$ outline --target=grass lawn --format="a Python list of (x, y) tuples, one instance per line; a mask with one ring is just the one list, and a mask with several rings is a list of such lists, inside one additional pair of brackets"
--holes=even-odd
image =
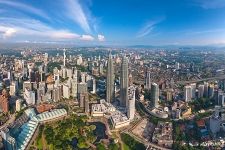
[(41, 137), (39, 140), (38, 138), (37, 145), (38, 149), (41, 150), (43, 149), (42, 141)]
[(124, 143), (123, 144), (123, 149), (126, 150), (130, 150), (128, 146)]

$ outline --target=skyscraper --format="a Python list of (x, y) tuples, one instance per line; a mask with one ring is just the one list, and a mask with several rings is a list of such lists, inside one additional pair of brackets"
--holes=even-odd
[(149, 90), (151, 89), (151, 80), (150, 71), (147, 71), (146, 73), (145, 84), (145, 88)]
[(159, 87), (156, 83), (152, 83), (151, 86), (151, 96), (152, 106), (156, 108), (158, 108), (159, 104), (158, 105), (159, 97)]
[(64, 68), (66, 64), (66, 49), (64, 47), (63, 51), (64, 57)]
[(106, 80), (107, 84), (106, 82), (107, 87), (105, 88), (107, 88), (106, 91), (106, 101), (110, 103), (114, 100), (115, 93), (114, 88), (114, 63), (112, 57), (111, 52), (110, 52), (108, 60), (107, 71), (107, 82)]
[(123, 106), (127, 106), (128, 100), (128, 61), (126, 57), (124, 55), (123, 57), (121, 67), (120, 85), (120, 105)]
[(134, 86), (130, 86), (128, 89), (128, 105), (126, 106), (127, 108), (127, 115), (130, 120), (133, 120), (135, 115), (135, 87)]
[(0, 95), (0, 106), (1, 108), (3, 113), (7, 113), (9, 110), (9, 94), (7, 90), (5, 89), (2, 90), (2, 95)]
[(184, 87), (184, 96), (185, 102), (190, 102), (192, 99), (192, 86), (188, 85)]

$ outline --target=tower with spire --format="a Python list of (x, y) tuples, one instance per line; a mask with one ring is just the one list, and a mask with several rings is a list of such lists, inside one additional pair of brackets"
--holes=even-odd
[(128, 61), (125, 55), (124, 57), (123, 55), (121, 67), (120, 83), (120, 105), (125, 107), (126, 105), (127, 107), (128, 99)]
[(106, 85), (107, 83), (106, 92), (106, 101), (110, 103), (113, 101), (115, 96), (114, 83), (115, 76), (114, 75), (114, 63), (112, 57), (111, 51), (110, 51), (108, 59), (107, 68), (107, 76)]

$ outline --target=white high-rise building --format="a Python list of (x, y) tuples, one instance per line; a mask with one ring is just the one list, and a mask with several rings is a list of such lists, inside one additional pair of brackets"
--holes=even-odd
[(96, 92), (96, 81), (93, 77), (92, 82), (92, 93), (95, 94)]
[(20, 99), (17, 99), (16, 102), (16, 111), (19, 112), (20, 111), (22, 106), (22, 101), (24, 100)]
[(67, 69), (67, 77), (72, 78), (73, 72), (72, 74), (72, 69)]
[(196, 83), (194, 83), (190, 84), (190, 85), (192, 89), (192, 99), (195, 99), (196, 97)]
[(134, 86), (130, 86), (128, 89), (128, 98), (127, 113), (127, 117), (131, 120), (133, 120), (135, 115), (135, 87)]
[(68, 85), (64, 84), (63, 87), (63, 97), (67, 99), (71, 98), (70, 97), (70, 89)]
[(71, 81), (72, 85), (71, 90), (71, 96), (77, 98), (77, 78), (73, 78)]
[(151, 96), (152, 106), (156, 108), (160, 107), (159, 106), (159, 87), (156, 83), (152, 83), (151, 86)]
[(65, 78), (67, 77), (67, 73), (66, 68), (63, 67), (62, 70), (62, 77)]
[(66, 65), (66, 49), (64, 47), (63, 51), (64, 57), (64, 68)]
[(202, 98), (204, 95), (204, 84), (203, 86), (202, 84), (198, 86), (198, 98)]
[(81, 65), (83, 62), (82, 56), (79, 56), (77, 60), (77, 65)]
[(190, 102), (192, 99), (192, 87), (188, 85), (184, 87), (184, 98), (185, 102)]
[(35, 92), (30, 90), (26, 88), (25, 89), (24, 94), (24, 98), (26, 101), (28, 105), (35, 105)]
[(83, 72), (81, 74), (81, 82), (84, 83), (86, 82), (86, 74), (87, 73)]
[(208, 97), (208, 94), (209, 90), (208, 92), (209, 87), (209, 83), (208, 82), (204, 82), (204, 97)]

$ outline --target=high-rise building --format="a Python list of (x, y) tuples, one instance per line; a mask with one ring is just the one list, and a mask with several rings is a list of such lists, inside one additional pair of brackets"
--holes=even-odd
[(71, 89), (71, 96), (75, 98), (77, 98), (77, 78), (73, 78), (71, 81), (71, 86), (72, 84)]
[(96, 92), (96, 81), (94, 77), (92, 80), (92, 93), (95, 94)]
[(0, 105), (3, 113), (7, 113), (9, 110), (9, 94), (7, 90), (5, 89), (2, 90), (2, 95), (0, 95)]
[(36, 102), (35, 96), (35, 92), (30, 90), (26, 88), (25, 89), (25, 90), (23, 94), (24, 95), (24, 99), (25, 99), (28, 105), (35, 105), (35, 100)]
[(208, 82), (204, 82), (204, 97), (208, 97), (208, 94), (209, 90), (208, 92), (209, 88), (209, 83)]
[(151, 96), (152, 106), (156, 108), (158, 108), (159, 104), (158, 105), (159, 97), (159, 87), (156, 83), (152, 83), (151, 86)]
[(123, 56), (121, 67), (120, 83), (120, 105), (125, 107), (126, 105), (127, 107), (128, 101), (128, 61), (126, 57), (127, 56)]
[(109, 55), (107, 67), (107, 74), (106, 89), (106, 101), (110, 103), (114, 100), (115, 95), (114, 86), (114, 64), (111, 53), (110, 51)]
[(148, 71), (146, 72), (145, 83), (145, 88), (149, 90), (151, 89), (151, 78), (150, 71)]
[(190, 85), (192, 89), (192, 97), (190, 98), (195, 99), (196, 97), (196, 83), (194, 83), (190, 84)]
[(24, 100), (20, 99), (17, 99), (16, 102), (16, 110), (18, 113), (21, 109), (22, 101)]
[(63, 97), (67, 99), (69, 99), (70, 95), (70, 89), (68, 85), (64, 84), (63, 87)]
[(134, 86), (130, 86), (128, 89), (128, 98), (127, 113), (127, 117), (131, 120), (135, 119), (134, 118), (135, 112), (135, 87)]
[(64, 47), (63, 51), (64, 57), (64, 68), (66, 65), (66, 49)]
[(102, 62), (99, 66), (99, 74), (102, 75), (103, 73), (103, 66)]
[(202, 98), (204, 95), (204, 85), (202, 84), (198, 86), (198, 98)]
[(188, 85), (184, 87), (184, 98), (185, 102), (190, 102), (192, 99), (192, 87), (189, 85)]

